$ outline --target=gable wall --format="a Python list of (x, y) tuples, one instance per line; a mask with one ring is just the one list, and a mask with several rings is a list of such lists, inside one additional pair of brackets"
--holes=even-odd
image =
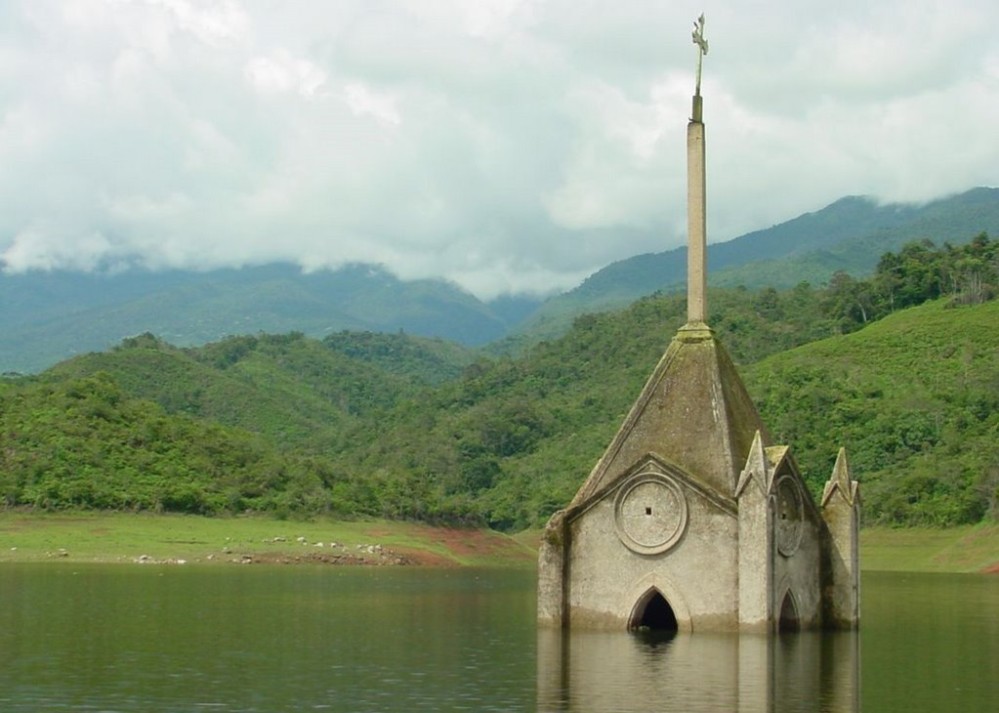
[(737, 550), (731, 546), (737, 536), (737, 523), (734, 517), (681, 483), (687, 507), (686, 528), (674, 546), (661, 554), (639, 554), (626, 547), (617, 533), (615, 521), (615, 493), (610, 493), (577, 517), (569, 526), (568, 600), (570, 625), (597, 628), (624, 628), (638, 600), (652, 587), (659, 588), (673, 608), (681, 629), (710, 628), (714, 630), (737, 628)]
[(796, 603), (800, 622), (802, 628), (815, 628), (821, 625), (821, 598), (820, 541), (817, 530), (809, 528), (802, 538), (798, 550), (789, 558), (778, 554), (775, 565), (774, 613), (778, 615), (786, 591), (790, 588)]
[(822, 594), (821, 561), (823, 542), (822, 531), (823, 523), (802, 482), (803, 506), (801, 536), (798, 545), (790, 555), (781, 552), (779, 546), (775, 557), (774, 572), (774, 607), (775, 617), (779, 614), (785, 592), (790, 589), (796, 602), (801, 628), (816, 628), (822, 625)]

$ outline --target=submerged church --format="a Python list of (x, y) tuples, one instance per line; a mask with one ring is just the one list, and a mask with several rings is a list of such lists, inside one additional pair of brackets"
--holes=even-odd
[(688, 320), (673, 339), (613, 439), (570, 504), (553, 515), (546, 527), (539, 552), (538, 615), (540, 625), (565, 628), (644, 628), (689, 631), (781, 631), (817, 628), (856, 628), (859, 623), (859, 564), (858, 559), (859, 491), (842, 448), (819, 504), (813, 499), (788, 446), (774, 444), (725, 349), (706, 322), (705, 156), (699, 69), (704, 52), (703, 16), (695, 27), (694, 42), (699, 45), (697, 82), (688, 129)]

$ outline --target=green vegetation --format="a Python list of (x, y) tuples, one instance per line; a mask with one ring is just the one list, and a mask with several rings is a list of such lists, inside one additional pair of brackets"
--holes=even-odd
[[(334, 334), (319, 342), (299, 333), (235, 337), (197, 348), (179, 349), (149, 334), (126, 340), (115, 350), (76, 357), (36, 377), (0, 379), (0, 496), (7, 508), (94, 509), (213, 514), (266, 513), (286, 518), (330, 515), (487, 526), (509, 531), (538, 526), (571, 498), (617, 428), (686, 313), (682, 298), (656, 294), (620, 312), (581, 316), (564, 337), (526, 347), (515, 357), (486, 358), (444, 343), (401, 335)], [(839, 276), (824, 290), (802, 283), (789, 290), (715, 290), (710, 297), (710, 322), (741, 368), (748, 387), (777, 440), (791, 445), (807, 480), (817, 493), (828, 476), (839, 444), (847, 446), (855, 473), (864, 484), (865, 516), (870, 524), (951, 526), (994, 520), (999, 512), (999, 329), (999, 302), (987, 301), (999, 283), (996, 243), (981, 235), (962, 248), (919, 243), (885, 256), (868, 281)]]
[(990, 240), (983, 232), (966, 245), (958, 247), (947, 244), (939, 251), (930, 240), (908, 243), (897, 253), (887, 253), (879, 260), (874, 276), (867, 281), (857, 281), (842, 271), (834, 274), (827, 289), (828, 309), (840, 318), (842, 326), (848, 329), (874, 320), (898, 310), (946, 295), (951, 296), (954, 304), (979, 304), (994, 298), (999, 280), (999, 242)]
[(18, 389), (5, 389), (2, 395), (3, 468), (0, 472), (0, 490), (8, 506), (27, 505), (43, 509), (84, 508), (127, 510), (174, 511), (207, 514), (248, 509), (296, 510), (309, 505), (308, 498), (323, 492), (322, 474), (310, 468), (307, 459), (282, 456), (249, 433), (182, 415), (167, 415), (156, 404), (127, 396), (108, 374), (99, 372), (92, 376), (28, 384)]
[(746, 370), (746, 383), (777, 440), (794, 444), (796, 456), (815, 489), (831, 470), (837, 444), (848, 445), (851, 464), (864, 482), (865, 517), (869, 523), (947, 526), (997, 518), (999, 490), (999, 378), (999, 301), (968, 309), (947, 309), (948, 302), (939, 301), (897, 313), (854, 334), (818, 342), (770, 358)]
[(323, 344), (331, 350), (378, 368), (390, 374), (406, 377), (425, 384), (438, 384), (458, 378), (464, 369), (476, 359), (476, 351), (452, 342), (442, 340), (408, 336), (400, 333), (394, 334), (342, 331), (323, 338)]

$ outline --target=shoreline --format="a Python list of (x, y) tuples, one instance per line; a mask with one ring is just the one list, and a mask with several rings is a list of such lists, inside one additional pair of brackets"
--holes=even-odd
[[(118, 564), (199, 565), (261, 564), (268, 565), (464, 567), (535, 567), (540, 529), (509, 535), (485, 529), (462, 529), (384, 520), (280, 520), (258, 515), (219, 518), (176, 514), (80, 512), (45, 513), (0, 511), (0, 563), (57, 562)], [(945, 529), (913, 528), (908, 529), (868, 528), (861, 530), (861, 571), (895, 571), (999, 574), (999, 523)]]
[(290, 564), (338, 566), (534, 566), (537, 551), (515, 538), (488, 530), (463, 530), (419, 524), (376, 520), (337, 520), (322, 518), (307, 521), (279, 520), (256, 515), (220, 518), (173, 514), (80, 512), (54, 513), (0, 512), (0, 562), (51, 562), (183, 565)]

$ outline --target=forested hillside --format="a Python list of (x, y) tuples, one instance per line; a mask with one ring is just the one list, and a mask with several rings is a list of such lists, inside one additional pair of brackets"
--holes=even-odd
[(745, 369), (745, 381), (774, 437), (791, 445), (815, 490), (832, 469), (837, 445), (846, 445), (852, 466), (862, 481), (867, 523), (947, 525), (999, 517), (999, 302), (993, 301), (974, 308), (952, 308), (943, 300), (899, 312), (853, 334), (821, 341), (774, 356)]
[[(0, 380), (0, 490), (7, 506), (172, 510), (207, 513), (264, 511), (292, 517), (327, 512), (491, 525), (508, 530), (539, 524), (570, 499), (612, 436), (685, 314), (684, 300), (673, 295), (641, 299), (624, 311), (579, 317), (565, 337), (531, 346), (517, 357), (487, 358), (436, 340), (417, 340), (404, 335), (335, 334), (320, 342), (298, 334), (231, 338), (205, 347), (180, 349), (149, 335), (127, 340), (114, 350), (71, 359), (39, 376)], [(778, 440), (790, 444), (809, 484), (817, 492), (829, 474), (838, 446), (845, 445), (862, 484), (868, 522), (947, 525), (995, 518), (999, 476), (999, 301), (989, 301), (999, 281), (998, 244), (983, 235), (961, 249), (918, 243), (883, 257), (870, 280), (839, 276), (824, 290), (801, 284), (791, 290), (715, 290), (709, 295), (710, 322), (736, 360), (765, 420)]]
[[(191, 512), (207, 514), (246, 509), (279, 509), (289, 480), (303, 481), (297, 489), (323, 491), (304, 462), (280, 453), (250, 434), (181, 415), (168, 415), (153, 402), (137, 399), (124, 392), (106, 372), (89, 377), (39, 381), (0, 389), (2, 435), (0, 486), (7, 506), (26, 505), (44, 509), (84, 508)], [(308, 505), (300, 499), (294, 506)]]
[[(395, 376), (319, 341), (291, 334), (236, 337), (194, 350), (179, 349), (149, 335), (128, 339), (111, 352), (90, 354), (67, 361), (37, 377), (0, 380), (0, 486), (6, 505), (49, 508), (82, 507), (215, 513), (250, 510), (302, 515), (325, 511), (377, 513), (379, 508), (366, 483), (357, 485), (332, 469), (332, 459), (355, 422), (392, 409), (401, 398), (423, 387), (419, 376)], [(378, 343), (406, 342), (408, 359), (398, 362), (419, 371), (420, 356), (431, 360), (437, 356), (432, 342), (425, 351), (420, 340), (400, 336), (379, 338)]]

